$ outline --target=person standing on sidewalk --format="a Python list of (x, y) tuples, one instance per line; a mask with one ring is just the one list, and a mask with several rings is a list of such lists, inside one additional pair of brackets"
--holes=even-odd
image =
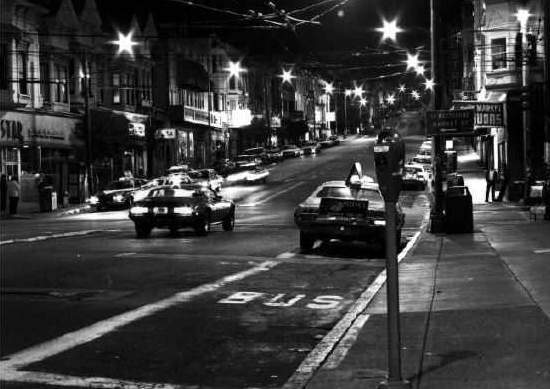
[(20, 186), (16, 177), (12, 177), (12, 179), (8, 182), (7, 187), (7, 193), (9, 200), (9, 215), (13, 215), (17, 213), (17, 208), (19, 199), (20, 191)]
[(8, 183), (6, 174), (2, 174), (0, 180), (0, 215), (3, 215), (2, 216), (6, 214), (7, 198), (7, 187)]
[(491, 200), (495, 202), (495, 186), (497, 178), (497, 173), (492, 167), (486, 171), (486, 191), (485, 202), (489, 202), (489, 192), (491, 192)]
[(510, 173), (508, 168), (506, 164), (503, 164), (502, 177), (501, 176), (502, 181), (498, 197), (497, 197), (496, 201), (501, 202), (503, 201), (505, 194), (509, 184), (510, 177)]

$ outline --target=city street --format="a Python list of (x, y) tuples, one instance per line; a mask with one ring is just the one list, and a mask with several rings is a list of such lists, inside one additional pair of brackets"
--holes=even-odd
[[(381, 248), (357, 243), (318, 243), (309, 254), (300, 253), (297, 230), (293, 220), (293, 209), (324, 181), (345, 178), (354, 161), (361, 161), (365, 173), (374, 177), (373, 145), (375, 138), (353, 136), (315, 156), (290, 159), (270, 167), (269, 181), (263, 185), (225, 187), (222, 195), (233, 199), (237, 205), (235, 231), (225, 232), (217, 225), (207, 237), (196, 236), (192, 230), (182, 230), (174, 237), (166, 230), (154, 230), (149, 239), (137, 239), (127, 211), (88, 213), (71, 216), (2, 221), (1, 271), (2, 293), (1, 353), (4, 375), (18, 377), (19, 383), (1, 383), (6, 388), (38, 387), (42, 384), (81, 387), (172, 387), (178, 385), (209, 387), (279, 387), (304, 369), (304, 361), (315, 364), (315, 354), (331, 348), (340, 339), (334, 336), (346, 327), (346, 313), (354, 307), (385, 266)], [(406, 216), (401, 249), (406, 249), (425, 221), (429, 206), (427, 191), (403, 191), (400, 199)], [(406, 137), (408, 157), (415, 153), (422, 137)]]

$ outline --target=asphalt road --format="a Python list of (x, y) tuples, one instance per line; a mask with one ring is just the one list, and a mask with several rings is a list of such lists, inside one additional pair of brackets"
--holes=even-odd
[[(315, 157), (288, 160), (271, 167), (269, 181), (265, 185), (223, 188), (223, 195), (237, 202), (236, 229), (228, 233), (217, 227), (206, 237), (195, 236), (193, 232), (183, 230), (174, 238), (165, 230), (154, 230), (150, 239), (138, 240), (126, 211), (81, 214), (68, 217), (2, 221), (2, 241), (15, 240), (1, 245), (1, 314), (0, 361), (2, 388), (55, 386), (68, 387), (176, 387), (182, 385), (208, 387), (280, 387), (304, 368), (304, 361), (315, 361), (315, 353), (338, 340), (333, 335), (345, 322), (346, 314), (385, 267), (379, 248), (355, 243), (331, 243), (319, 245), (309, 254), (300, 254), (297, 229), (292, 218), (294, 207), (324, 181), (345, 178), (354, 161), (362, 162), (364, 171), (373, 176), (373, 138), (351, 138)], [(402, 249), (420, 228), (428, 208), (427, 192), (402, 192), (402, 205), (406, 215)], [(408, 138), (407, 154), (414, 153), (421, 139)]]

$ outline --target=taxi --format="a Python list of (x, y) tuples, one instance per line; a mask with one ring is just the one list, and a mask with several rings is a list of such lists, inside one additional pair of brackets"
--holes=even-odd
[[(304, 251), (311, 250), (317, 240), (327, 241), (334, 239), (345, 241), (360, 241), (385, 243), (385, 205), (378, 186), (369, 176), (357, 177), (349, 182), (343, 181), (328, 181), (317, 187), (313, 193), (295, 209), (294, 216), (295, 223), (300, 230), (300, 248)], [(401, 242), (401, 230), (404, 223), (404, 215), (399, 204), (397, 204), (397, 226), (396, 241)]]

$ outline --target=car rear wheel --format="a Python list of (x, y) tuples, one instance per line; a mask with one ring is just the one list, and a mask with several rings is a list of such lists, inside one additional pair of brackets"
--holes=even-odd
[(152, 230), (152, 228), (150, 225), (146, 224), (139, 223), (135, 223), (135, 227), (136, 235), (137, 238), (148, 238)]
[(235, 216), (234, 212), (231, 212), (222, 222), (222, 227), (224, 231), (230, 231), (234, 230), (235, 220)]
[(300, 246), (301, 250), (308, 251), (312, 249), (316, 239), (313, 235), (300, 231)]
[(195, 228), (195, 231), (197, 235), (201, 236), (205, 236), (209, 233), (211, 228), (210, 219), (209, 217), (205, 217), (205, 218), (198, 222), (198, 223)]

